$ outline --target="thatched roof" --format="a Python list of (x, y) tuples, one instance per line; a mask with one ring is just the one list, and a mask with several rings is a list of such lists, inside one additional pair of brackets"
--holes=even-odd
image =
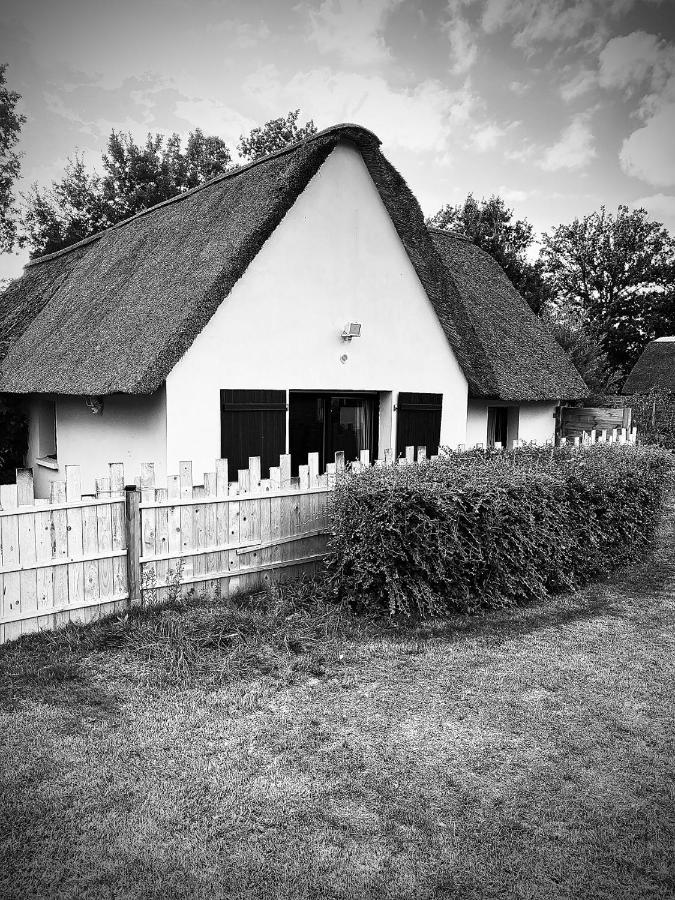
[(631, 371), (623, 387), (623, 394), (633, 394), (646, 392), (653, 388), (662, 389), (675, 392), (675, 336), (667, 336), (655, 340), (649, 343)]
[(495, 259), (465, 236), (442, 229), (429, 228), (434, 245), (456, 284), (481, 350), (475, 356), (483, 389), (480, 394), (504, 400), (532, 401), (563, 398), (578, 399), (588, 395), (588, 388), (562, 349), (515, 288)]
[[(512, 331), (527, 330), (537, 338), (532, 346), (516, 340), (517, 358), (498, 366), (511, 376), (496, 378), (494, 359), (502, 356), (501, 325), (484, 323), (477, 328), (476, 316), (493, 316), (491, 305), (472, 299), (481, 292), (504, 295), (506, 289), (477, 283), (475, 291), (461, 288), (444, 250), (442, 260), (434, 248), (445, 244), (426, 230), (420, 206), (399, 174), (379, 151), (379, 138), (360, 126), (340, 124), (156, 206), (78, 244), (29, 263), (24, 274), (0, 296), (0, 391), (106, 395), (110, 393), (153, 393), (193, 342), (334, 147), (345, 140), (358, 148), (475, 396), (500, 396), (505, 389), (504, 399), (546, 399), (585, 394), (567, 368), (553, 365), (557, 378), (548, 376), (551, 348), (521, 298), (499, 306), (499, 316), (507, 309), (514, 316)], [(487, 276), (506, 279), (495, 262)]]

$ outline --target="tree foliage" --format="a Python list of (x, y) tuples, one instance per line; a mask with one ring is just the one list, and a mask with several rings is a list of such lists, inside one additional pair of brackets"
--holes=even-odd
[(137, 144), (131, 134), (111, 132), (102, 161), (103, 175), (88, 171), (82, 156), (77, 153), (67, 162), (63, 176), (45, 190), (34, 185), (25, 196), (24, 233), (34, 256), (50, 253), (83, 239), (149, 207), (185, 191), (226, 170), (231, 160), (231, 155), (225, 143), (220, 138), (205, 135), (197, 129), (190, 133), (184, 151), (178, 135), (174, 134), (167, 138), (159, 134), (149, 135), (143, 145)]
[[(88, 169), (81, 154), (76, 153), (68, 160), (62, 177), (45, 189), (34, 184), (24, 196), (23, 241), (29, 243), (32, 258), (53, 252), (77, 242), (143, 210), (197, 186), (231, 167), (232, 155), (226, 143), (219, 137), (205, 135), (199, 128), (189, 134), (184, 148), (178, 135), (149, 134), (143, 144), (137, 143), (131, 134), (112, 132), (102, 155), (100, 173)], [(239, 149), (242, 156), (247, 162), (317, 132), (311, 119), (303, 127), (297, 124), (299, 109), (252, 130), (248, 136), (241, 135)]]
[(252, 161), (312, 135), (318, 131), (312, 120), (308, 120), (303, 127), (296, 124), (301, 110), (296, 109), (285, 116), (270, 120), (263, 126), (252, 129), (248, 136), (242, 135), (238, 145), (238, 151), (241, 157), (248, 161)]
[(527, 253), (534, 241), (532, 225), (524, 219), (514, 219), (513, 210), (509, 209), (502, 198), (496, 195), (477, 201), (471, 192), (462, 204), (456, 206), (446, 205), (426, 222), (437, 228), (460, 231), (471, 237), (476, 244), (495, 258), (516, 288), (526, 300), (535, 313), (539, 313), (550, 297), (550, 291), (542, 273), (541, 263), (528, 261)]
[(552, 308), (567, 316), (575, 315), (584, 320), (590, 333), (599, 340), (611, 371), (620, 382), (624, 380), (647, 343), (654, 338), (675, 332), (675, 242), (661, 223), (649, 220), (645, 209), (630, 210), (625, 206), (619, 206), (616, 214), (608, 213), (605, 208), (565, 225), (560, 225), (544, 236), (541, 257), (544, 271), (553, 291)]
[(0, 251), (5, 252), (11, 251), (15, 243), (17, 231), (17, 219), (14, 201), (14, 186), (20, 172), (22, 154), (15, 149), (19, 139), (21, 129), (26, 120), (24, 115), (17, 113), (16, 107), (21, 97), (18, 93), (7, 88), (5, 73), (7, 68), (7, 64), (0, 64)]

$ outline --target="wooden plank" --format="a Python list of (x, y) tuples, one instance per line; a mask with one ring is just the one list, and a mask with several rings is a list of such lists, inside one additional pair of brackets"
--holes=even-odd
[[(175, 501), (168, 501), (145, 503), (140, 504), (140, 509), (156, 509), (162, 506), (194, 506), (203, 504), (203, 498), (186, 500), (182, 499)], [(240, 502), (243, 492), (238, 482), (230, 482), (228, 490), (228, 496), (219, 498), (219, 502)], [(272, 491), (271, 486), (268, 495), (273, 495), (282, 496), (293, 493), (299, 489), (298, 479), (291, 478), (289, 488), (278, 491)], [(324, 486), (319, 485), (315, 488), (306, 488), (306, 491), (322, 493), (328, 489)], [(81, 509), (85, 504), (83, 504), (77, 507)], [(248, 470), (242, 470), (244, 473)]]
[[(202, 549), (207, 546), (206, 539), (205, 517), (206, 515), (206, 504), (202, 503), (194, 507), (192, 547), (195, 549)], [(199, 554), (192, 557), (193, 571), (195, 576), (201, 576), (206, 570), (205, 558), (203, 554)], [(197, 485), (193, 487), (193, 498), (203, 501), (205, 497), (205, 487), (202, 485)]]
[[(169, 511), (169, 507), (161, 507), (156, 510), (155, 517), (155, 536), (154, 549), (156, 555), (163, 555), (168, 553)], [(158, 583), (168, 581), (169, 561), (163, 559), (155, 561), (155, 578)], [(157, 588), (154, 597), (154, 602), (163, 604), (168, 598), (168, 590), (164, 588)], [(168, 499), (168, 488), (155, 488), (155, 497), (157, 501), (164, 501)]]
[(415, 450), (414, 446), (406, 446), (405, 450), (405, 454), (406, 464), (411, 465), (415, 462)]
[[(142, 463), (140, 471), (140, 505), (141, 542), (140, 556), (149, 556), (155, 552), (157, 509), (153, 506), (148, 506), (144, 504), (154, 504), (158, 499), (156, 495), (154, 463)], [(154, 565), (145, 565), (141, 563), (142, 602), (146, 604), (155, 603), (157, 599), (158, 589), (153, 589), (153, 585), (157, 583), (157, 573)]]
[(344, 474), (345, 470), (345, 456), (344, 451), (337, 451), (335, 454), (335, 461), (336, 475), (338, 478)]
[(290, 487), (291, 479), (291, 458), (290, 454), (282, 454), (280, 457), (280, 483), (281, 489), (287, 489)]
[(370, 467), (370, 451), (367, 449), (360, 450), (359, 459), (361, 466), (366, 467)]
[(386, 448), (384, 452), (384, 465), (393, 465), (394, 461), (394, 456), (392, 448)]
[[(168, 518), (168, 553), (173, 555), (175, 561), (167, 563), (167, 579), (172, 585), (167, 593), (173, 596), (174, 590), (173, 584), (174, 580), (177, 586), (184, 569), (184, 563), (181, 556), (183, 550), (181, 532), (181, 508), (174, 505), (167, 508)], [(179, 500), (181, 496), (180, 476), (176, 475), (167, 477), (167, 498), (169, 502)]]
[(249, 463), (249, 491), (256, 494), (260, 492), (261, 474), (261, 462), (260, 457), (249, 457), (248, 461)]
[[(114, 593), (113, 586), (113, 559), (105, 554), (112, 553), (112, 506), (97, 506), (96, 508), (98, 540), (99, 593), (102, 600), (112, 597)], [(111, 477), (107, 476), (97, 480), (97, 496), (111, 494)]]
[[(217, 542), (217, 527), (216, 523), (217, 505), (214, 501), (205, 504), (204, 513), (205, 547), (214, 546)], [(217, 493), (217, 472), (204, 473), (204, 485), (205, 497), (215, 501)], [(220, 567), (219, 553), (205, 555), (205, 571), (218, 571)], [(215, 595), (218, 584), (217, 580), (205, 583), (205, 590), (211, 595)]]
[[(240, 504), (238, 501), (230, 503), (226, 506), (228, 521), (228, 543), (233, 544), (239, 543), (240, 539)], [(227, 557), (227, 572), (233, 576), (229, 580), (229, 596), (234, 596), (239, 590), (240, 583), (236, 573), (240, 567), (239, 558), (234, 550), (228, 552)]]
[[(111, 516), (111, 547), (113, 552), (126, 551), (125, 515), (125, 507), (118, 502), (110, 506)], [(121, 556), (112, 557), (112, 592), (115, 597), (128, 593), (126, 565), (126, 552)], [(124, 481), (124, 469), (122, 463), (110, 463), (109, 468), (109, 473), (111, 489), (111, 498), (125, 498)], [(123, 603), (118, 602), (115, 607), (116, 612), (123, 612)]]
[[(14, 617), (8, 620), (0, 620), (0, 627), (4, 626), (5, 628), (12, 627), (16, 628), (21, 626), (22, 622), (27, 618), (33, 617), (33, 610), (29, 613), (19, 613)], [(103, 605), (106, 614), (114, 609), (128, 598), (124, 595), (114, 595), (111, 601)], [(73, 611), (73, 607), (66, 605), (54, 606), (53, 613), (55, 618), (64, 615), (68, 615)], [(86, 610), (93, 606), (97, 607), (101, 606), (100, 598), (96, 598), (89, 604), (84, 602), (77, 610)]]
[[(181, 547), (185, 550), (191, 550), (193, 546), (193, 526), (194, 518), (192, 506), (180, 506)], [(190, 461), (180, 461), (179, 466), (179, 471), (181, 495), (181, 500), (193, 500), (193, 488), (192, 465)], [(186, 577), (194, 573), (193, 558), (185, 557), (183, 564), (183, 572)]]
[(216, 495), (219, 497), (227, 496), (228, 492), (228, 480), (229, 476), (228, 471), (228, 459), (216, 459)]
[[(18, 564), (20, 559), (19, 546), (19, 517), (8, 515), (12, 510), (17, 508), (17, 484), (0, 485), (0, 503), (6, 514), (0, 521), (0, 538), (1, 560), (4, 567)], [(0, 613), (3, 619), (21, 614), (20, 573), (10, 573), (2, 576), (2, 606)], [(3, 641), (8, 641), (21, 636), (21, 625), (17, 623), (1, 626), (0, 635)]]
[(319, 467), (319, 452), (312, 452), (308, 454), (308, 486), (315, 489), (318, 485)]
[[(65, 501), (56, 505), (49, 503), (50, 509), (57, 509), (61, 510), (74, 509), (81, 509), (86, 506), (109, 505), (119, 504), (122, 505), (125, 501), (118, 499), (104, 499), (88, 498), (83, 496), (79, 501), (69, 502)], [(23, 515), (34, 515), (34, 508), (26, 507), (13, 511), (12, 510), (0, 511), (0, 517), (6, 516), (19, 517)], [(35, 504), (39, 506), (42, 501), (37, 500)]]
[[(68, 586), (69, 604), (74, 608), (70, 615), (71, 622), (83, 623), (85, 619), (81, 606), (84, 601), (84, 566), (81, 562), (68, 565)], [(72, 507), (67, 510), (67, 541), (68, 556), (79, 557), (83, 555), (83, 517), (82, 508)], [(79, 466), (65, 466), (66, 480), (66, 500), (70, 503), (74, 503), (81, 499), (81, 486)]]
[[(55, 563), (68, 558), (67, 510), (61, 507), (66, 499), (66, 486), (64, 481), (55, 481), (50, 485), (50, 532), (52, 557)], [(70, 623), (70, 613), (63, 608), (70, 606), (68, 566), (56, 565), (53, 571), (54, 605), (63, 611), (54, 613), (54, 627), (57, 628)]]
[(129, 606), (142, 602), (142, 580), (141, 567), (139, 562), (141, 541), (141, 526), (139, 505), (140, 501), (140, 492), (135, 486), (125, 489), (125, 540), (127, 551), (127, 575)]
[[(99, 562), (95, 559), (91, 559), (84, 563), (84, 594), (85, 608), (81, 612), (83, 622), (88, 623), (99, 616), (99, 611), (94, 604), (95, 599), (100, 598), (99, 575)], [(82, 509), (82, 529), (83, 555), (90, 557), (96, 557), (98, 552), (98, 523), (96, 506)]]
[[(427, 460), (426, 446), (417, 446), (417, 459), (418, 463), (423, 463)], [(500, 447), (501, 449), (501, 444)]]
[(41, 566), (37, 571), (37, 605), (39, 610), (45, 612), (37, 620), (38, 630), (49, 630), (54, 628), (54, 618), (52, 612), (54, 605), (54, 568), (48, 564), (52, 561), (51, 513), (48, 509), (35, 515), (36, 531), (35, 535), (36, 543), (36, 560)]
[(242, 576), (247, 576), (269, 570), (280, 569), (286, 567), (305, 567), (311, 564), (314, 565), (326, 556), (324, 552), (305, 557), (293, 558), (287, 561), (275, 562), (248, 567), (242, 567), (234, 571), (230, 571), (226, 570), (213, 573), (204, 573), (199, 577), (193, 576), (189, 578), (184, 577), (181, 583), (185, 585), (193, 583), (198, 583), (211, 577), (219, 579), (228, 579), (233, 580), (238, 579)]
[(250, 473), (248, 469), (238, 469), (238, 495), (249, 494), (251, 489), (250, 484)]
[[(37, 574), (34, 569), (21, 571), (19, 579), (21, 597), (20, 606), (22, 613), (28, 613), (34, 610), (34, 617), (28, 617), (22, 622), (21, 633), (26, 634), (33, 633), (38, 630), (37, 613)], [(36, 528), (35, 513), (22, 516), (19, 520), (19, 560), (22, 566), (29, 566), (36, 561)], [(34, 511), (34, 497), (32, 469), (16, 469), (17, 505), (21, 507), (31, 507)]]
[(300, 465), (298, 470), (299, 472), (299, 483), (301, 492), (309, 489), (309, 465)]

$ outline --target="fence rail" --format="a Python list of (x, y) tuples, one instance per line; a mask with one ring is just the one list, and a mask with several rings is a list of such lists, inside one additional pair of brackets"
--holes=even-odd
[[(194, 587), (226, 597), (262, 586), (273, 580), (314, 568), (325, 555), (329, 523), (327, 519), (327, 499), (346, 467), (344, 453), (339, 452), (320, 474), (318, 453), (311, 453), (292, 478), (290, 455), (281, 455), (279, 466), (270, 468), (269, 478), (262, 479), (260, 458), (250, 457), (248, 469), (236, 471), (236, 480), (231, 480), (227, 459), (216, 460), (214, 471), (205, 473), (201, 484), (194, 484), (191, 462), (180, 462), (180, 474), (167, 477), (165, 486), (156, 486), (154, 464), (144, 464), (134, 484), (126, 487), (123, 464), (110, 463), (107, 475), (96, 480), (96, 496), (82, 496), (79, 466), (65, 466), (65, 481), (52, 483), (49, 501), (34, 498), (32, 471), (18, 469), (16, 485), (0, 485), (0, 643), (40, 630), (52, 629), (71, 622), (84, 623), (144, 600), (159, 601)], [(599, 441), (624, 443), (636, 440), (636, 430), (623, 427), (583, 433), (572, 438), (573, 446)], [(426, 448), (409, 447), (398, 461), (388, 449), (374, 466), (426, 464)], [(372, 465), (367, 450), (348, 466), (354, 473)]]

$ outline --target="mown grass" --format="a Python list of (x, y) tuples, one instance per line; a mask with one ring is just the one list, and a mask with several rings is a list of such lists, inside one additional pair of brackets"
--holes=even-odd
[(665, 524), (658, 554), (642, 566), (582, 592), (514, 610), (415, 625), (360, 618), (321, 602), (307, 585), (231, 604), (197, 603), (24, 639), (0, 649), (0, 896), (10, 898), (498, 898), (663, 898), (673, 896), (673, 716), (675, 552), (671, 519)]

